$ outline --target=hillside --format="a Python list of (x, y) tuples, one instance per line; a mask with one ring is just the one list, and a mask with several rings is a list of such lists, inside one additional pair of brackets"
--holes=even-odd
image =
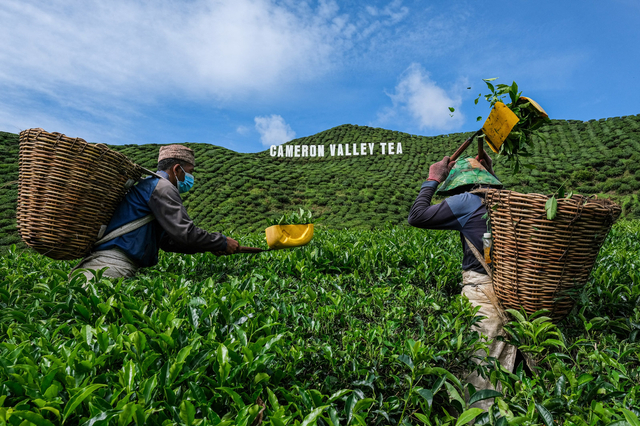
[[(253, 154), (241, 154), (213, 145), (198, 143), (186, 144), (195, 150), (197, 162), (195, 188), (183, 198), (188, 211), (198, 225), (208, 230), (230, 232), (236, 236), (265, 228), (267, 219), (299, 207), (311, 209), (320, 225), (332, 228), (374, 228), (389, 223), (405, 223), (407, 214), (431, 163), (453, 153), (469, 134), (461, 133), (431, 137), (412, 135), (400, 132), (354, 125), (342, 125), (311, 136), (290, 141), (286, 145), (312, 145), (324, 147), (325, 157), (285, 157), (271, 156), (269, 150)], [(532, 161), (538, 168), (513, 176), (498, 163), (495, 168), (507, 188), (523, 192), (553, 193), (566, 179), (568, 188), (580, 193), (617, 198), (623, 206), (623, 216), (640, 218), (638, 191), (640, 187), (640, 115), (587, 121), (556, 120), (542, 129), (546, 140), (536, 140)], [(0, 132), (0, 153), (4, 158), (0, 175), (0, 246), (19, 242), (15, 222), (18, 170), (18, 138), (16, 134)], [(159, 144), (111, 146), (147, 168), (155, 168)], [(377, 151), (372, 155), (331, 156), (331, 144), (356, 144), (358, 151), (361, 143), (374, 143)], [(380, 144), (391, 142), (402, 147), (402, 154), (380, 155)]]

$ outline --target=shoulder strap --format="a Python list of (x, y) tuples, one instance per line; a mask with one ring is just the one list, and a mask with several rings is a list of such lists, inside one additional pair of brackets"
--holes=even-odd
[(139, 168), (150, 175), (154, 176), (154, 177), (162, 179), (167, 179), (157, 173), (154, 172), (148, 169), (141, 167)]
[[(118, 228), (114, 230), (102, 238), (100, 238), (95, 244), (94, 242), (94, 247), (103, 244), (116, 238), (139, 228), (153, 221), (156, 217), (150, 214), (125, 224)], [(157, 178), (162, 179), (167, 179), (159, 174), (145, 168), (141, 167), (139, 168), (148, 174)], [(100, 237), (104, 230), (101, 230), (98, 237)], [(107, 227), (103, 225), (105, 228)]]
[(466, 242), (466, 243), (476, 258), (482, 265), (490, 278), (492, 278), (492, 273), (490, 268), (483, 258), (480, 253), (477, 249), (469, 240), (465, 235), (464, 238)]
[(116, 238), (139, 228), (155, 220), (155, 215), (149, 214), (133, 221), (125, 224), (114, 230), (99, 240), (95, 244), (94, 242), (94, 247), (103, 244)]

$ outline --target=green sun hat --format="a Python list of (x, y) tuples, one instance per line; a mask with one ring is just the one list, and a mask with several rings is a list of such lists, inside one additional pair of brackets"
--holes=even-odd
[(494, 176), (485, 169), (474, 157), (469, 156), (457, 160), (450, 172), (447, 178), (437, 191), (438, 195), (447, 196), (454, 195), (468, 191), (477, 186), (489, 186), (495, 188), (502, 188), (503, 184)]

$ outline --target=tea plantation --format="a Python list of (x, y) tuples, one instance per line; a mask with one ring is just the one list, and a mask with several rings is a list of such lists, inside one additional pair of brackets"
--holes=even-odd
[[(228, 232), (247, 232), (265, 229), (267, 218), (279, 217), (283, 213), (302, 207), (312, 210), (319, 224), (330, 228), (353, 229), (372, 229), (388, 223), (404, 224), (409, 209), (427, 175), (430, 164), (452, 154), (469, 135), (461, 133), (432, 137), (417, 136), (390, 130), (350, 125), (342, 125), (314, 135), (290, 141), (288, 145), (324, 145), (325, 157), (272, 157), (268, 151), (252, 154), (242, 154), (212, 145), (196, 143), (188, 144), (196, 151), (196, 186), (184, 198), (190, 214), (197, 224), (205, 229)], [(522, 192), (554, 193), (564, 181), (566, 187), (576, 192), (616, 198), (624, 208), (623, 215), (630, 218), (640, 218), (640, 203), (637, 198), (640, 187), (640, 115), (583, 122), (556, 120), (542, 129), (546, 140), (535, 140), (532, 161), (538, 168), (512, 176), (507, 168), (496, 163), (496, 171), (508, 188)], [(17, 169), (18, 135), (0, 132), (0, 154), (4, 159), (0, 175), (0, 246), (19, 242), (14, 220), (17, 192)], [(330, 156), (330, 144), (382, 143), (401, 143), (403, 151), (401, 155)], [(141, 165), (151, 169), (155, 168), (159, 145), (112, 146)], [(467, 152), (472, 155), (474, 148), (470, 147)]]
[[(475, 367), (472, 353), (482, 345), (469, 327), (475, 322), (468, 301), (459, 295), (461, 251), (456, 233), (391, 226), (376, 230), (320, 230), (308, 246), (293, 250), (215, 258), (212, 254), (186, 256), (162, 254), (160, 263), (133, 279), (115, 280), (96, 278), (86, 285), (84, 275), (68, 281), (67, 274), (75, 262), (54, 261), (29, 251), (9, 250), (0, 260), (0, 424), (167, 425), (439, 425), (462, 426), (480, 413), (465, 402), (463, 377)], [(640, 399), (640, 222), (619, 222), (611, 232), (588, 284), (577, 293), (573, 314), (556, 326), (539, 316), (519, 319), (510, 324), (507, 339), (537, 360), (539, 366), (530, 373), (521, 362), (513, 374), (486, 363), (482, 370), (503, 387), (500, 392), (475, 390), (466, 386), (472, 401), (495, 396), (492, 411), (478, 416), (475, 424), (508, 425), (638, 425)], [(263, 245), (264, 233), (244, 236), (244, 244)]]
[[(587, 284), (574, 292), (575, 309), (557, 325), (541, 314), (513, 316), (505, 337), (536, 362), (531, 370), (520, 360), (514, 373), (487, 359), (474, 363), (474, 352), (484, 345), (470, 328), (477, 319), (467, 300), (460, 296), (460, 239), (454, 232), (420, 230), (406, 226), (406, 216), (431, 163), (456, 150), (468, 134), (426, 137), (346, 124), (288, 144), (325, 145), (325, 158), (273, 157), (268, 152), (241, 154), (208, 144), (189, 144), (197, 152), (196, 186), (185, 198), (190, 214), (205, 229), (227, 232), (244, 245), (264, 247), (265, 220), (300, 207), (311, 208), (319, 225), (311, 244), (297, 249), (222, 257), (161, 253), (159, 264), (130, 279), (105, 279), (99, 273), (88, 283), (83, 275), (67, 276), (77, 262), (54, 261), (25, 248), (18, 238), (15, 223), (18, 135), (0, 132), (0, 151), (5, 159), (0, 186), (0, 425), (108, 425), (297, 426), (396, 425), (463, 426), (474, 419), (476, 425), (640, 426), (640, 220), (622, 220), (613, 226)], [(498, 165), (496, 169), (511, 190), (553, 193), (563, 183), (574, 191), (616, 198), (623, 204), (626, 218), (640, 218), (638, 195), (640, 176), (640, 115), (588, 122), (552, 121), (535, 147), (537, 169), (514, 176)], [(403, 155), (329, 156), (330, 144), (377, 143), (402, 143)], [(158, 145), (112, 147), (148, 168), (155, 167)], [(489, 376), (500, 391), (477, 391), (462, 380), (473, 369)], [(487, 414), (469, 406), (472, 402), (495, 397), (495, 403)]]

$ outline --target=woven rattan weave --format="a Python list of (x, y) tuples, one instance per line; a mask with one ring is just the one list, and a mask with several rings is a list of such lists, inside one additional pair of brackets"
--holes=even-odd
[(547, 219), (545, 204), (550, 197), (539, 194), (524, 194), (507, 190), (490, 189), (483, 190), (490, 219), (493, 242), (493, 283), (495, 292), (505, 308), (523, 309), (530, 313), (543, 309), (549, 310), (551, 318), (558, 320), (567, 315), (573, 307), (572, 291), (585, 284), (597, 257), (599, 250), (612, 226), (621, 213), (620, 207), (609, 200), (573, 195), (570, 199), (564, 198), (558, 200), (557, 216), (552, 220)]
[(17, 213), (17, 222), (19, 233), (26, 244), (38, 252), (54, 259), (69, 260), (85, 256), (98, 238), (102, 226), (108, 223), (117, 205), (126, 193), (126, 184), (130, 179), (134, 181), (141, 177), (144, 170), (124, 156), (101, 144), (91, 144), (79, 138), (71, 138), (59, 133), (48, 133), (41, 129), (28, 129), (20, 133), (19, 169), (19, 183)]

